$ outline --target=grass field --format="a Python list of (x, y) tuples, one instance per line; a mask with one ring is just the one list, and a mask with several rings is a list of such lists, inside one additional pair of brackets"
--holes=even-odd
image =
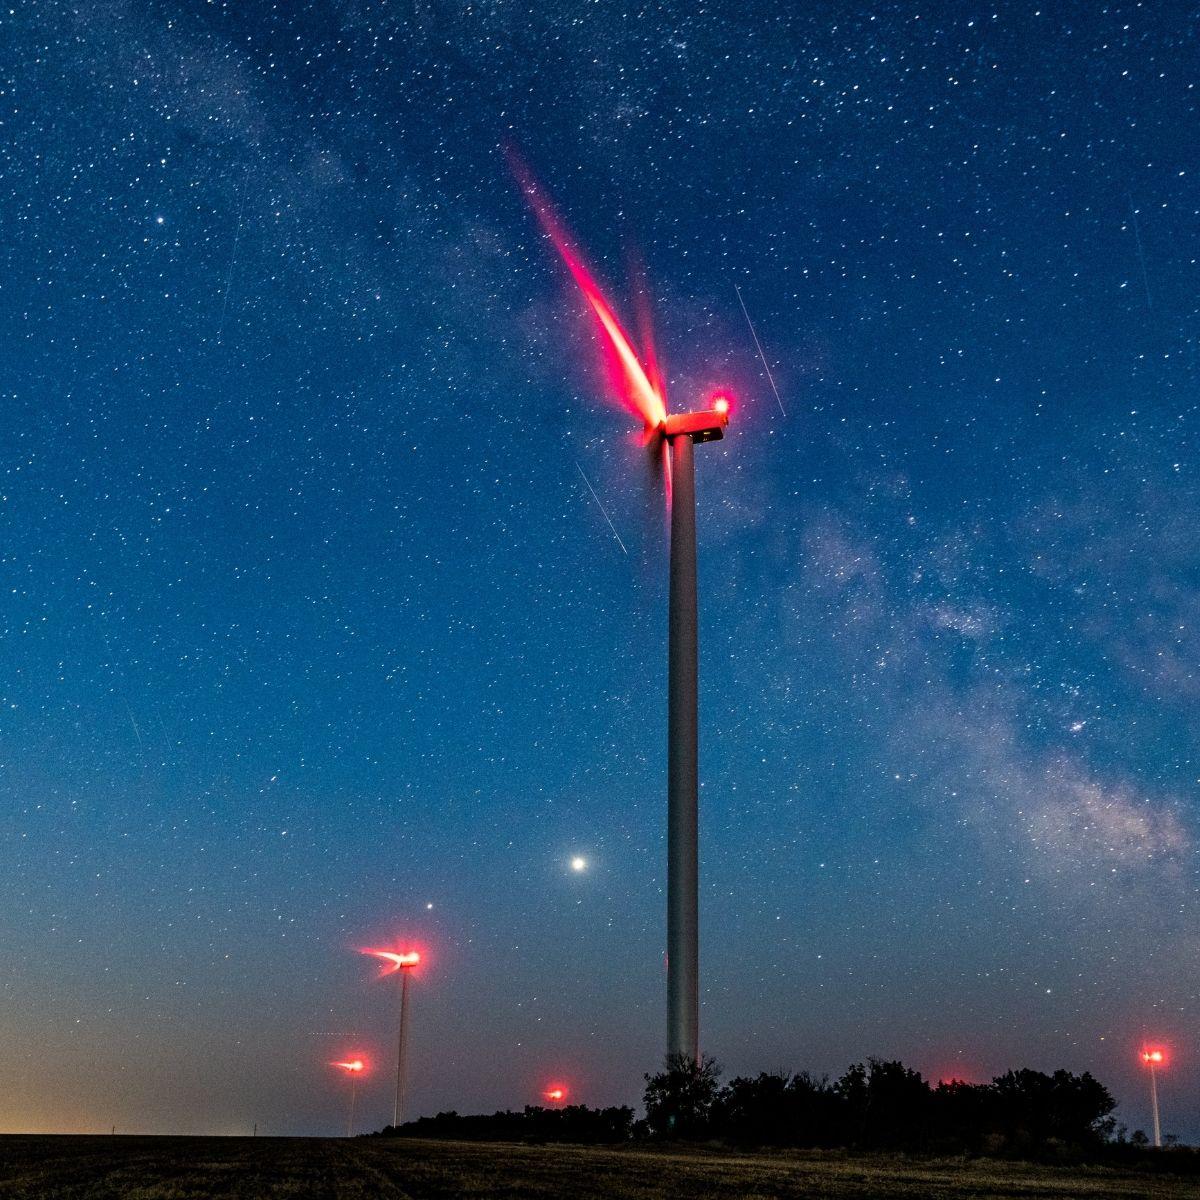
[(220, 1198), (437, 1198), (627, 1198), (631, 1200), (765, 1200), (769, 1197), (1163, 1197), (1198, 1197), (1198, 1181), (1103, 1168), (1048, 1167), (988, 1161), (928, 1160), (818, 1152), (754, 1155), (698, 1150), (681, 1151), (378, 1140), (0, 1136), (0, 1200), (98, 1200), (116, 1196), (133, 1200), (206, 1200)]

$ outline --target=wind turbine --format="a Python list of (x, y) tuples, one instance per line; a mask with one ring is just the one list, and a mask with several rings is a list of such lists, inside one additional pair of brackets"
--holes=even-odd
[(1153, 1129), (1153, 1143), (1156, 1148), (1161, 1148), (1162, 1141), (1157, 1086), (1157, 1069), (1165, 1064), (1166, 1054), (1162, 1047), (1158, 1046), (1144, 1047), (1140, 1056), (1143, 1063), (1149, 1070), (1151, 1090)]
[(407, 1051), (410, 1019), (409, 1012), (409, 988), (411, 971), (422, 961), (418, 951), (399, 952), (376, 949), (362, 949), (362, 953), (384, 961), (383, 976), (401, 973), (401, 1002), (397, 1046), (397, 1067), (394, 1098), (393, 1126), (398, 1130), (402, 1122), (407, 1081)]
[(332, 1062), (331, 1065), (343, 1071), (350, 1078), (350, 1104), (346, 1137), (353, 1136), (355, 1109), (356, 1105), (357, 1080), (360, 1074), (364, 1072), (366, 1065), (365, 1061), (360, 1057), (355, 1057), (349, 1060)]
[(645, 364), (612, 308), (523, 165), (510, 154), (510, 161), (529, 201), (583, 295), (596, 321), (614, 395), (643, 425), (644, 443), (663, 468), (670, 515), (670, 576), (668, 650), (668, 877), (667, 928), (668, 1055), (699, 1062), (698, 1008), (699, 986), (698, 918), (698, 629), (697, 562), (693, 445), (721, 439), (729, 422), (730, 398), (715, 393), (708, 408), (687, 413), (669, 414), (663, 383), (648, 341)]

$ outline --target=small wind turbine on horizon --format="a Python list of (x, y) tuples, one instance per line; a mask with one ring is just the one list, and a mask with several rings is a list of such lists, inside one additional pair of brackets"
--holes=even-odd
[(643, 426), (643, 440), (655, 465), (661, 464), (670, 516), (670, 577), (668, 651), (668, 875), (667, 930), (668, 1055), (699, 1062), (698, 841), (698, 619), (694, 465), (693, 445), (721, 439), (729, 422), (730, 400), (725, 393), (714, 393), (707, 408), (687, 413), (669, 413), (663, 381), (647, 338), (644, 361), (524, 166), (511, 154), (509, 159), (526, 196), (583, 295), (597, 324), (615, 397)]
[[(366, 1063), (361, 1057), (356, 1056), (348, 1060), (331, 1062), (331, 1065), (343, 1071), (350, 1081), (350, 1102), (346, 1136), (353, 1137), (356, 1103), (357, 1082), (359, 1077), (366, 1070)], [(255, 1124), (255, 1133), (258, 1128)]]
[(1157, 1069), (1166, 1063), (1166, 1054), (1162, 1046), (1144, 1046), (1140, 1055), (1142, 1063), (1149, 1068), (1152, 1109), (1153, 1133), (1153, 1143), (1156, 1148), (1161, 1148), (1162, 1141), (1157, 1086)]
[(394, 1098), (393, 1126), (398, 1129), (402, 1122), (407, 1081), (407, 1050), (410, 1020), (409, 1009), (409, 992), (411, 971), (421, 962), (421, 954), (414, 950), (403, 952), (375, 949), (362, 949), (363, 954), (380, 959), (386, 964), (382, 972), (383, 976), (399, 973), (401, 977), (401, 996), (400, 1017), (397, 1041), (397, 1067)]

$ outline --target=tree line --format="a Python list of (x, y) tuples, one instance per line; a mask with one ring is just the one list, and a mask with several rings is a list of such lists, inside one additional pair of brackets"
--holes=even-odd
[[(661, 1071), (645, 1075), (644, 1118), (636, 1120), (633, 1107), (590, 1108), (582, 1105), (472, 1115), (444, 1112), (380, 1131), (386, 1135), (474, 1140), (617, 1143), (640, 1139), (707, 1141), (747, 1147), (835, 1148), (933, 1153), (966, 1153), (1034, 1157), (1066, 1153), (1088, 1158), (1139, 1155), (1147, 1140), (1139, 1131), (1130, 1137), (1112, 1115), (1116, 1105), (1110, 1091), (1088, 1072), (1013, 1070), (982, 1084), (947, 1080), (934, 1085), (900, 1062), (875, 1059), (850, 1066), (838, 1080), (782, 1071), (735, 1077), (722, 1084), (720, 1068), (712, 1059), (667, 1058)], [(1200, 1167), (1200, 1156), (1188, 1154), (1196, 1163), (1182, 1164), (1180, 1155), (1172, 1155), (1173, 1167)]]
[(421, 1117), (405, 1123), (398, 1129), (390, 1126), (381, 1131), (381, 1135), (478, 1141), (562, 1142), (580, 1144), (609, 1144), (629, 1141), (644, 1131), (644, 1123), (635, 1122), (634, 1110), (630, 1107), (590, 1108), (584, 1105), (568, 1105), (563, 1107), (550, 1109), (539, 1106), (527, 1106), (521, 1111), (501, 1111), (488, 1115), (461, 1115), (454, 1111), (442, 1112), (432, 1117)]
[(872, 1060), (852, 1066), (835, 1082), (806, 1073), (771, 1072), (733, 1078), (722, 1087), (715, 1062), (674, 1059), (658, 1074), (646, 1076), (646, 1122), (653, 1136), (716, 1139), (749, 1146), (880, 1149), (937, 1152), (1018, 1153), (1043, 1150), (1052, 1145), (1093, 1149), (1116, 1139), (1115, 1102), (1107, 1088), (1088, 1073), (1011, 1071), (987, 1083), (942, 1082), (933, 1087), (916, 1071), (897, 1061)]

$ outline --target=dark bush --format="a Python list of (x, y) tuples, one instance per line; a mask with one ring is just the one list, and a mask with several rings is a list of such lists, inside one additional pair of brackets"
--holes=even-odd
[(684, 1055), (676, 1055), (667, 1057), (663, 1072), (645, 1076), (644, 1102), (648, 1126), (655, 1137), (690, 1138), (711, 1136), (710, 1112), (717, 1094), (720, 1067), (714, 1060), (702, 1057), (698, 1062)]
[(993, 1085), (953, 1081), (940, 1083), (931, 1095), (930, 1108), (931, 1148), (954, 1151), (984, 1152), (998, 1147), (997, 1095)]
[(1031, 1070), (1009, 1071), (993, 1081), (997, 1122), (1009, 1145), (1016, 1149), (1044, 1146), (1051, 1142), (1086, 1148), (1100, 1144), (1111, 1134), (1111, 1122), (1106, 1121), (1116, 1104), (1108, 1090), (1088, 1073), (1078, 1076), (1060, 1069), (1051, 1075)]
[(792, 1145), (829, 1146), (838, 1144), (841, 1125), (842, 1105), (835, 1089), (824, 1080), (817, 1080), (807, 1074), (791, 1075), (780, 1072), (761, 1074), (754, 1078), (740, 1077), (732, 1080), (717, 1094), (710, 1117), (713, 1134), (741, 1144), (783, 1146)]
[(885, 1148), (922, 1147), (928, 1141), (932, 1094), (930, 1088), (919, 1073), (903, 1066), (901, 1062), (870, 1059), (866, 1069), (860, 1064), (853, 1065), (835, 1086), (844, 1103), (847, 1141), (858, 1146)]

